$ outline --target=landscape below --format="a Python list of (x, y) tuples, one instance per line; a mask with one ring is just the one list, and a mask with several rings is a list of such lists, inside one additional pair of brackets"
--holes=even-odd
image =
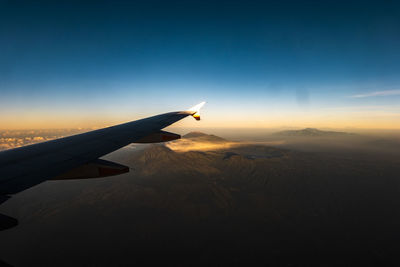
[(191, 133), (178, 140), (166, 144), (146, 145), (131, 145), (108, 155), (104, 158), (129, 166), (132, 171), (124, 175), (99, 179), (47, 182), (16, 195), (0, 207), (1, 212), (20, 219), (19, 226), (0, 233), (0, 259), (19, 266), (39, 265), (84, 266), (171, 263), (175, 265), (215, 265), (254, 264), (278, 266), (303, 265), (350, 265), (361, 264), (365, 266), (381, 265), (397, 261), (400, 219), (398, 190), (400, 185), (398, 174), (400, 170), (399, 143), (395, 140), (369, 138), (358, 135), (306, 129), (302, 131), (276, 133), (266, 138), (265, 142), (232, 142), (214, 135)]

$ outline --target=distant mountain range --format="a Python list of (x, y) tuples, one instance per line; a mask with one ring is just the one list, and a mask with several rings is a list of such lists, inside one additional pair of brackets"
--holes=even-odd
[(227, 142), (227, 140), (223, 138), (213, 135), (206, 134), (201, 132), (197, 132), (193, 131), (195, 132), (191, 132), (183, 136), (182, 137), (182, 138), (187, 139), (191, 139), (196, 141), (207, 142)]
[(282, 131), (275, 133), (274, 134), (274, 135), (285, 136), (341, 136), (354, 135), (351, 133), (342, 132), (332, 131), (324, 131), (314, 128), (304, 128), (306, 129), (296, 130), (290, 130)]

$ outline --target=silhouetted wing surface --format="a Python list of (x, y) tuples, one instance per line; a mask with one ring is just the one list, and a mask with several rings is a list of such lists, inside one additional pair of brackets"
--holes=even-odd
[(182, 111), (163, 114), (131, 122), (89, 132), (45, 142), (0, 152), (0, 203), (7, 199), (4, 195), (14, 194), (31, 187), (44, 181), (56, 177), (73, 169), (97, 160), (100, 157), (127, 145), (147, 137), (176, 122), (189, 115), (195, 115), (197, 111)]

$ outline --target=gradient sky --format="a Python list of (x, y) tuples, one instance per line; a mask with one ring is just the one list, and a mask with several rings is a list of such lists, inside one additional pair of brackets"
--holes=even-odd
[(204, 109), (201, 123), (187, 119), (177, 125), (193, 127), (311, 127), (400, 128), (400, 4), (388, 1), (151, 1), (93, 1), (88, 5), (79, 1), (0, 1), (0, 129), (15, 128), (36, 128), (99, 127), (160, 113), (188, 108), (204, 100), (208, 102)]

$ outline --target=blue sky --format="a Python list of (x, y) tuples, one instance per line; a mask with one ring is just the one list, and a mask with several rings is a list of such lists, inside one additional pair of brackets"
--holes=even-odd
[(161, 112), (189, 107), (203, 100), (208, 101), (202, 126), (257, 127), (293, 126), (358, 127), (400, 127), (399, 87), (400, 55), (400, 5), (395, 2), (341, 1), (211, 1), (97, 1), (90, 4), (79, 1), (57, 1), (21, 2), (0, 0), (0, 117), (2, 128), (55, 126), (60, 127), (92, 127), (125, 121)]

